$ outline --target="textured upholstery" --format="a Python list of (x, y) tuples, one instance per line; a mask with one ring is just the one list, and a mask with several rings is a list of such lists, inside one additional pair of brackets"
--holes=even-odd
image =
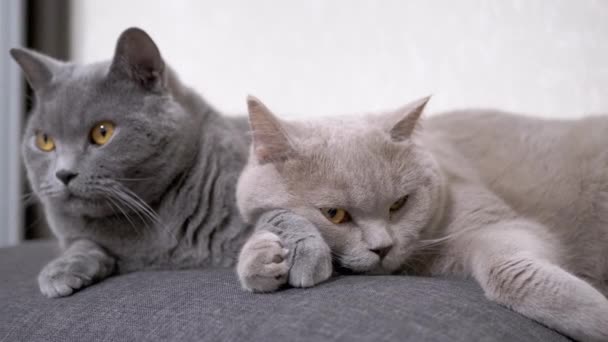
[(332, 341), (561, 341), (568, 341), (564, 337), (524, 317), (485, 300), (479, 287), (471, 282), (443, 279), (390, 276), (346, 276), (337, 278), (312, 289), (288, 289), (275, 294), (252, 294), (241, 290), (233, 270), (204, 270), (141, 272), (111, 278), (66, 298), (46, 299), (37, 291), (36, 276), (39, 270), (56, 252), (52, 242), (37, 242), (0, 250), (0, 341)]

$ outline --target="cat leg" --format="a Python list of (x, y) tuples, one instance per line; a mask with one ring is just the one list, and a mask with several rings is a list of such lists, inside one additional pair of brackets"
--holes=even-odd
[(608, 301), (601, 293), (588, 283), (572, 274), (559, 266), (557, 258), (552, 254), (556, 246), (536, 232), (545, 230), (535, 223), (523, 220), (514, 220), (507, 222), (497, 223), (469, 234), (463, 241), (467, 246), (467, 265), (475, 279), (479, 282), (488, 298), (580, 341), (608, 341)]
[(79, 289), (105, 278), (114, 272), (115, 266), (115, 260), (104, 251), (101, 247), (89, 240), (76, 240), (57, 258), (53, 260), (43, 268), (38, 277), (38, 281), (41, 292), (47, 297), (51, 298), (67, 296)]
[(332, 273), (332, 259), (330, 249), (315, 226), (307, 220), (296, 214), (287, 210), (273, 210), (266, 213), (259, 218), (256, 224), (255, 232), (249, 239), (242, 248), (237, 266), (237, 273), (243, 287), (248, 290), (258, 292), (271, 292), (286, 284), (296, 287), (308, 287), (313, 286), (329, 278)]

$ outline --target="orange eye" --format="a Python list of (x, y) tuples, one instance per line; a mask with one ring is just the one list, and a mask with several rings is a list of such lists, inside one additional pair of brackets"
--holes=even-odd
[(55, 148), (55, 144), (53, 139), (48, 135), (45, 133), (40, 132), (36, 133), (36, 146), (41, 150), (45, 152), (49, 152), (54, 150)]
[(113, 123), (109, 122), (100, 122), (94, 126), (91, 130), (90, 135), (91, 142), (97, 145), (103, 145), (107, 143), (113, 135), (115, 127)]
[(330, 221), (335, 224), (340, 224), (348, 222), (351, 220), (350, 214), (345, 210), (340, 208), (321, 208), (320, 210), (326, 218)]

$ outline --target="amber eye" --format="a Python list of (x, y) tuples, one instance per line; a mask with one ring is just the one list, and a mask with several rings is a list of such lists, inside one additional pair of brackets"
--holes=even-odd
[(320, 210), (326, 218), (330, 221), (335, 224), (339, 224), (347, 222), (351, 220), (351, 218), (349, 214), (346, 210), (339, 208), (321, 208)]
[(391, 206), (389, 210), (391, 214), (401, 209), (407, 202), (409, 196), (407, 195), (394, 202)]
[(107, 143), (112, 136), (114, 132), (115, 127), (113, 123), (109, 122), (102, 122), (95, 125), (90, 132), (90, 136), (91, 142), (97, 145), (103, 145)]
[(40, 132), (36, 133), (36, 146), (41, 150), (45, 152), (49, 152), (54, 150), (55, 148), (55, 144), (53, 139), (48, 135), (45, 133)]

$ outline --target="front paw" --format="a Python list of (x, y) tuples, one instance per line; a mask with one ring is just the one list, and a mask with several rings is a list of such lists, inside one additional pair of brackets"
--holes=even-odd
[(41, 292), (48, 298), (54, 298), (68, 296), (77, 290), (91, 284), (93, 280), (91, 276), (87, 275), (87, 265), (80, 261), (65, 260), (60, 258), (53, 261), (48, 264), (43, 268), (38, 277), (38, 281)]
[(311, 287), (329, 279), (333, 271), (331, 251), (329, 247), (321, 237), (311, 236), (296, 242), (292, 257), (292, 266), (289, 273), (289, 284), (294, 287)]
[(267, 231), (258, 231), (252, 235), (250, 239), (244, 245), (240, 254), (237, 269), (237, 273), (243, 288), (250, 291), (257, 292), (269, 292), (277, 290), (278, 288), (287, 283), (287, 276), (289, 271), (289, 267), (286, 260), (288, 250), (284, 248), (280, 238), (276, 235)]

